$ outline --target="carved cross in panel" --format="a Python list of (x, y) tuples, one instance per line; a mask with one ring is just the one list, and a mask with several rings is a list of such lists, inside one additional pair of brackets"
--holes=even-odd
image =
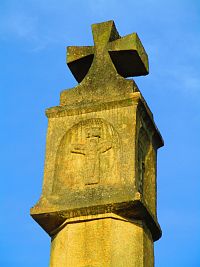
[(85, 181), (85, 185), (95, 184), (99, 183), (100, 179), (100, 167), (101, 155), (106, 152), (112, 148), (112, 143), (109, 141), (102, 141), (101, 139), (100, 129), (95, 127), (94, 127), (89, 130), (86, 138), (86, 142), (83, 144), (78, 144), (72, 145), (71, 153), (79, 154), (85, 156), (85, 173), (84, 177)]
[(140, 129), (138, 140), (138, 176), (137, 180), (138, 190), (141, 194), (143, 193), (143, 189), (145, 181), (146, 173), (146, 164), (147, 156), (149, 148), (149, 138), (146, 131), (142, 126)]
[(116, 74), (117, 73), (123, 77), (137, 76), (146, 75), (148, 74), (148, 57), (136, 32), (121, 38), (115, 26), (114, 21), (108, 21), (103, 23), (93, 24), (92, 26), (92, 30), (94, 42), (94, 46), (69, 46), (67, 49), (67, 63), (72, 73), (78, 82), (81, 82), (87, 74), (90, 68), (91, 73), (90, 78), (95, 76), (93, 75), (95, 71), (100, 75), (102, 74), (104, 78), (108, 73), (108, 77), (112, 73)]
[(145, 154), (143, 146), (141, 142), (141, 140), (138, 145), (138, 191), (141, 193), (143, 193), (143, 186), (145, 171)]

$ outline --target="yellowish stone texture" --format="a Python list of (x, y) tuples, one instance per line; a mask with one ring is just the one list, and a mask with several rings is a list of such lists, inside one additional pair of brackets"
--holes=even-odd
[(82, 216), (66, 221), (61, 229), (52, 241), (50, 266), (60, 266), (93, 267), (91, 266), (100, 267), (119, 267), (146, 266), (150, 267), (153, 263), (153, 243), (151, 235), (148, 229), (142, 221), (132, 220), (127, 220), (121, 217), (111, 213), (108, 213), (104, 215)]
[(113, 21), (92, 25), (95, 47), (69, 47), (67, 53), (67, 63), (79, 84), (73, 89), (65, 90), (61, 93), (60, 106), (47, 109), (48, 125), (44, 179), (42, 195), (39, 201), (31, 210), (31, 215), (52, 238), (50, 267), (111, 267), (150, 267), (154, 267), (153, 242), (161, 237), (161, 230), (157, 221), (156, 206), (156, 165), (157, 149), (163, 145), (163, 140), (154, 122), (152, 114), (134, 81), (125, 79), (125, 77), (143, 75), (148, 74), (148, 57), (137, 35), (131, 34), (123, 38), (119, 36)]

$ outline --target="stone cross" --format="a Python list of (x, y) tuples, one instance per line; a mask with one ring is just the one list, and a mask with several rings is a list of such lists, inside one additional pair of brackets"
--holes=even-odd
[(85, 169), (85, 173), (84, 177), (85, 181), (85, 185), (88, 185), (95, 184), (99, 183), (100, 177), (100, 165), (101, 155), (112, 148), (112, 143), (109, 141), (101, 141), (101, 136), (100, 129), (93, 128), (88, 131), (85, 144), (78, 144), (72, 145), (71, 153), (80, 154), (85, 156), (86, 158), (85, 162), (86, 164)]
[(162, 232), (157, 219), (156, 204), (157, 149), (163, 145), (163, 140), (154, 122), (153, 116), (147, 104), (134, 81), (124, 78), (131, 76), (148, 75), (148, 57), (136, 33), (121, 37), (117, 31), (113, 20), (101, 23), (92, 25), (94, 46), (78, 47), (68, 47), (67, 54), (67, 63), (74, 76), (79, 84), (73, 88), (62, 91), (59, 106), (50, 108), (45, 112), (49, 120), (47, 138), (45, 166), (43, 188), (41, 197), (37, 204), (31, 209), (31, 215), (51, 237), (51, 248), (50, 267), (116, 267), (120, 266), (131, 267), (154, 267), (154, 247), (153, 242), (161, 237)]
[(114, 66), (118, 74), (124, 77), (147, 75), (148, 73), (148, 57), (143, 47), (137, 34), (135, 33), (130, 34), (124, 37), (120, 37), (118, 32), (113, 21), (109, 21), (107, 22), (92, 25), (92, 29), (94, 42), (94, 46), (83, 46), (79, 47), (75, 46), (69, 46), (67, 49), (67, 63), (71, 71), (78, 82), (82, 81), (88, 72), (92, 63), (92, 69), (97, 70), (100, 76), (100, 70), (104, 69), (103, 70), (103, 74), (105, 78), (106, 73), (109, 73)]

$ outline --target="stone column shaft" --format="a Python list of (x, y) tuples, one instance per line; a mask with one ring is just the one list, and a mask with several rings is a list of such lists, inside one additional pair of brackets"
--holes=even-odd
[(151, 234), (142, 220), (127, 220), (122, 217), (112, 213), (109, 213), (104, 215), (82, 216), (75, 219), (66, 220), (61, 227), (61, 230), (52, 238), (51, 251), (50, 267), (64, 266), (75, 267), (125, 267), (131, 267), (135, 266), (140, 267), (153, 267), (153, 244)]

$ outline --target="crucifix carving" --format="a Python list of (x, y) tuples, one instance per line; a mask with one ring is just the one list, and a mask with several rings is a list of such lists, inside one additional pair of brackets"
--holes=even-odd
[(141, 193), (143, 193), (143, 187), (145, 171), (145, 154), (144, 150), (143, 145), (141, 142), (141, 140), (139, 140), (138, 145), (138, 191)]
[(147, 134), (147, 133), (143, 127), (141, 127), (139, 132), (138, 139), (138, 143), (137, 147), (138, 153), (137, 151), (138, 157), (138, 173), (137, 184), (138, 190), (142, 195), (143, 193), (143, 189), (145, 180), (146, 170), (146, 165), (147, 155), (149, 148), (149, 138)]
[(112, 143), (109, 141), (102, 141), (100, 130), (100, 128), (96, 127), (87, 130), (86, 142), (83, 144), (78, 144), (72, 145), (71, 152), (72, 153), (83, 155), (85, 156), (85, 176), (84, 174), (85, 181), (85, 185), (89, 185), (99, 183), (100, 179), (100, 167), (101, 155), (106, 152), (112, 148)]

